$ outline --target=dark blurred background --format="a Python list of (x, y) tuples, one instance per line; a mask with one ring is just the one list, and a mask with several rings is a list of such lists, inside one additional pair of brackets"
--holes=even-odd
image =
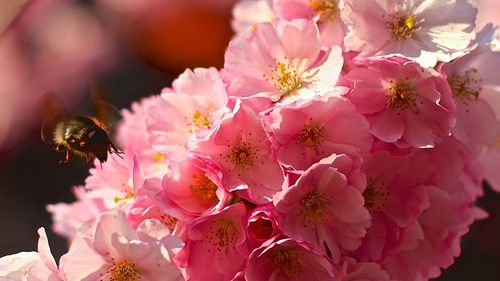
[[(89, 81), (101, 85), (117, 108), (129, 108), (131, 102), (152, 94), (157, 94), (187, 67), (222, 67), (224, 50), (232, 34), (230, 28), (230, 11), (234, 0), (149, 0), (43, 1), (16, 0), (0, 6), (0, 84), (8, 86), (0, 86), (0, 220), (4, 226), (0, 234), (0, 256), (26, 251), (35, 250), (38, 237), (36, 230), (42, 226), (46, 228), (51, 248), (56, 259), (66, 252), (67, 241), (50, 231), (51, 219), (45, 208), (46, 204), (75, 201), (70, 188), (83, 183), (89, 168), (76, 159), (65, 165), (59, 165), (58, 161), (63, 156), (51, 151), (40, 139), (40, 118), (30, 109), (40, 95), (49, 90), (56, 91), (64, 100), (69, 112), (79, 114), (92, 112), (88, 86)], [(477, 203), (491, 215), (488, 219), (476, 222), (469, 233), (463, 240), (462, 254), (453, 266), (436, 280), (500, 280), (500, 194), (493, 192), (485, 185), (486, 195)], [(497, 19), (488, 9), (487, 20)]]

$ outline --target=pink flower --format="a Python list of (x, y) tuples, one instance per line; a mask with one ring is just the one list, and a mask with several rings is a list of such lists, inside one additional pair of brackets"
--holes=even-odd
[(265, 203), (271, 201), (274, 194), (280, 190), (284, 177), (281, 169), (274, 157), (270, 142), (264, 130), (260, 121), (254, 112), (244, 105), (236, 105), (234, 113), (226, 117), (210, 136), (198, 143), (194, 150), (197, 153), (202, 157), (207, 157), (213, 162), (220, 167), (222, 174), (222, 185), (228, 191), (241, 190), (249, 193), (241, 195), (254, 202), (259, 203)]
[(165, 155), (153, 149), (150, 141), (151, 135), (149, 132), (147, 127), (148, 113), (149, 108), (152, 107), (161, 102), (161, 97), (157, 96), (149, 96), (151, 97), (144, 98), (139, 102), (132, 103), (131, 110), (122, 110), (123, 121), (117, 126), (117, 138), (126, 156), (127, 155), (135, 155), (138, 159), (144, 172), (147, 177), (161, 177), (167, 172), (167, 165)]
[(264, 245), (260, 248), (252, 252), (245, 270), (245, 280), (250, 281), (273, 280), (315, 280), (320, 281), (333, 280), (334, 275), (333, 266), (326, 258), (305, 244), (288, 238), (276, 241), (268, 245)]
[(52, 215), (53, 226), (52, 227), (53, 231), (71, 240), (75, 237), (77, 231), (83, 224), (96, 218), (100, 212), (108, 210), (100, 196), (94, 196), (94, 192), (87, 192), (84, 187), (73, 187), (73, 193), (78, 201), (69, 204), (65, 203), (51, 204), (47, 205), (47, 209)]
[(197, 68), (192, 71), (188, 69), (177, 78), (173, 83), (172, 89), (167, 88), (162, 91), (161, 98), (153, 105), (148, 108), (147, 128), (151, 134), (150, 140), (154, 149), (162, 153), (169, 159), (178, 159), (187, 157), (187, 148), (189, 140), (196, 137), (202, 137), (215, 127), (223, 115), (226, 111), (227, 97), (223, 83), (218, 71), (214, 68), (205, 69), (201, 68)]
[(433, 167), (425, 155), (404, 156), (391, 156), (388, 152), (382, 151), (365, 157), (363, 167), (368, 183), (363, 193), (366, 208), (370, 211), (373, 219), (372, 224), (363, 240), (362, 246), (357, 251), (357, 257), (362, 260), (380, 261), (401, 247), (401, 237), (403, 230), (416, 220), (423, 210), (429, 207), (425, 183), (430, 178)]
[(157, 280), (158, 276), (171, 280), (183, 280), (179, 269), (172, 264), (171, 258), (174, 248), (182, 247), (182, 243), (168, 235), (168, 229), (158, 221), (153, 222), (149, 221), (144, 223), (137, 231), (130, 227), (123, 212), (116, 210), (109, 212), (102, 213), (97, 219), (96, 225), (89, 230), (80, 232), (72, 243), (68, 253), (62, 257), (60, 267), (65, 280)]
[(299, 170), (304, 170), (314, 163), (334, 153), (339, 154), (354, 154), (366, 152), (371, 148), (372, 138), (368, 132), (368, 124), (363, 116), (355, 112), (354, 107), (348, 102), (336, 97), (346, 92), (346, 88), (336, 88), (335, 92), (329, 95), (291, 104), (276, 108), (270, 115), (269, 121), (272, 132), (278, 144), (278, 152), (277, 157), (281, 164), (287, 165)]
[(243, 219), (245, 215), (245, 207), (241, 202), (227, 207), (219, 212), (197, 218), (190, 226), (185, 238), (186, 245), (180, 253), (177, 259), (181, 266), (185, 268), (186, 272), (186, 279), (194, 281), (203, 280), (209, 281), (214, 280), (230, 280), (244, 267), (244, 258), (236, 248), (245, 242), (245, 232), (243, 226)]
[(263, 23), (256, 26), (254, 31), (247, 37), (240, 37), (233, 40), (230, 44), (225, 56), (225, 79), (229, 84), (228, 92), (232, 95), (242, 97), (269, 97), (273, 102), (284, 101), (292, 101), (299, 98), (305, 98), (317, 95), (321, 95), (333, 89), (339, 76), (343, 62), (341, 49), (337, 46), (325, 51), (321, 49), (318, 29), (314, 21), (299, 20), (289, 21), (278, 21), (275, 28), (271, 23)]
[(452, 131), (454, 136), (462, 142), (468, 145), (478, 145), (480, 144), (493, 145), (500, 134), (500, 90), (498, 89), (500, 82), (498, 78), (495, 74), (497, 68), (500, 63), (500, 52), (495, 52), (491, 50), (489, 46), (481, 45), (465, 56), (464, 56), (442, 66), (441, 71), (446, 74), (452, 90), (454, 99), (457, 106), (457, 121)]
[(277, 210), (283, 217), (280, 227), (285, 235), (299, 241), (307, 241), (313, 245), (316, 250), (324, 254), (329, 253), (332, 257), (334, 262), (339, 262), (341, 250), (354, 250), (360, 246), (362, 237), (366, 235), (366, 228), (371, 225), (369, 211), (363, 206), (364, 200), (359, 187), (353, 186), (354, 182), (363, 182), (365, 176), (359, 174), (355, 176), (363, 178), (351, 180), (353, 165), (353, 160), (345, 155), (333, 155), (313, 165), (303, 173), (294, 185), (284, 190), (283, 195), (280, 199), (274, 202)]
[(38, 229), (39, 238), (38, 243), (38, 252), (23, 252), (6, 256), (0, 258), (0, 280), (4, 281), (55, 281), (64, 280), (58, 277), (59, 270), (50, 250), (45, 230), (43, 227)]
[(272, 22), (274, 19), (274, 14), (272, 8), (272, 0), (242, 0), (236, 2), (232, 11), (232, 20), (231, 25), (237, 36), (241, 36), (245, 35), (249, 31), (257, 24), (265, 22)]
[(454, 262), (454, 258), (460, 254), (460, 247), (461, 237), (469, 231), (470, 224), (476, 219), (485, 217), (485, 212), (477, 208), (470, 206), (471, 200), (462, 192), (454, 191), (449, 193), (436, 187), (432, 187), (428, 189), (428, 194), (430, 201), (430, 206), (418, 219), (423, 236), (413, 248), (402, 249), (399, 253), (386, 259), (382, 264), (384, 269), (391, 275), (391, 279), (400, 280), (426, 280), (437, 277), (441, 274), (441, 269), (447, 268)]
[(425, 67), (433, 67), (437, 61), (450, 61), (455, 53), (464, 50), (475, 36), (474, 32), (477, 9), (466, 0), (452, 0), (438, 1), (428, 0), (411, 2), (399, 0), (346, 0), (345, 8), (342, 12), (342, 18), (348, 27), (348, 32), (344, 42), (348, 49), (361, 52), (361, 56), (382, 56), (398, 54), (413, 59)]
[(163, 180), (163, 189), (168, 197), (181, 208), (191, 215), (199, 215), (214, 209), (224, 203), (227, 196), (226, 192), (220, 188), (222, 184), (220, 179), (221, 175), (217, 168), (212, 166), (207, 162), (203, 160), (195, 158), (187, 158), (176, 162), (172, 168), (172, 172), (166, 175)]
[(405, 60), (397, 57), (367, 62), (363, 67), (355, 69), (348, 73), (347, 77), (353, 84), (353, 90), (345, 96), (355, 105), (357, 112), (365, 115), (370, 125), (370, 132), (376, 137), (385, 142), (394, 142), (399, 146), (432, 147), (444, 137), (449, 135), (454, 121), (455, 106), (451, 97), (451, 90), (443, 77), (422, 68), (415, 62)]
[(343, 260), (340, 271), (337, 276), (335, 280), (350, 281), (358, 281), (362, 280), (365, 281), (390, 281), (390, 276), (382, 269), (378, 263), (372, 262), (358, 262), (354, 259), (348, 257)]
[(340, 12), (343, 7), (343, 1), (337, 0), (274, 0), (273, 10), (275, 11), (275, 16), (280, 19), (291, 20), (299, 18), (312, 19), (317, 22), (321, 40), (323, 46), (342, 45), (345, 34), (344, 25), (340, 17)]

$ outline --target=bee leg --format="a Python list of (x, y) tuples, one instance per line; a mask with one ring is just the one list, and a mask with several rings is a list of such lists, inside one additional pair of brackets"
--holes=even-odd
[(117, 149), (117, 148), (113, 143), (109, 142), (109, 145), (108, 150), (110, 153), (114, 153), (119, 157), (123, 159), (124, 158), (120, 155), (124, 153), (123, 152)]
[(71, 154), (72, 155), (70, 150), (68, 150), (70, 149), (66, 150), (66, 154), (65, 159), (59, 161), (59, 164), (64, 164), (68, 163), (71, 158)]

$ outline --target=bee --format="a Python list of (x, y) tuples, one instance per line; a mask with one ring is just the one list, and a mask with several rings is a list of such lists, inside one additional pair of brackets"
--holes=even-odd
[(96, 114), (95, 116), (77, 116), (69, 117), (65, 109), (63, 101), (58, 96), (53, 93), (47, 93), (41, 102), (45, 114), (42, 122), (41, 133), (42, 140), (49, 145), (57, 152), (65, 152), (65, 158), (59, 161), (60, 164), (64, 164), (71, 160), (73, 155), (83, 158), (86, 164), (96, 157), (102, 163), (107, 161), (108, 153), (114, 153), (121, 157), (122, 152), (118, 149), (113, 140), (113, 132), (116, 122), (120, 117), (118, 110), (104, 99), (101, 93), (94, 89), (91, 94), (93, 106)]

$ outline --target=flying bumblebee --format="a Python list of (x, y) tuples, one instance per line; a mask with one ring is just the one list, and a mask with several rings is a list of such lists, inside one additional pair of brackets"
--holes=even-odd
[(56, 95), (52, 93), (47, 93), (40, 104), (43, 106), (44, 116), (41, 129), (41, 137), (43, 141), (49, 145), (57, 152), (65, 152), (65, 158), (59, 161), (60, 164), (65, 164), (75, 155), (84, 159), (86, 164), (96, 157), (102, 163), (107, 161), (108, 153), (122, 154), (112, 140), (114, 127), (120, 116), (116, 108), (106, 101), (103, 98), (99, 91), (93, 90), (91, 94), (92, 101), (96, 116), (79, 116), (69, 117), (65, 109), (63, 101)]

